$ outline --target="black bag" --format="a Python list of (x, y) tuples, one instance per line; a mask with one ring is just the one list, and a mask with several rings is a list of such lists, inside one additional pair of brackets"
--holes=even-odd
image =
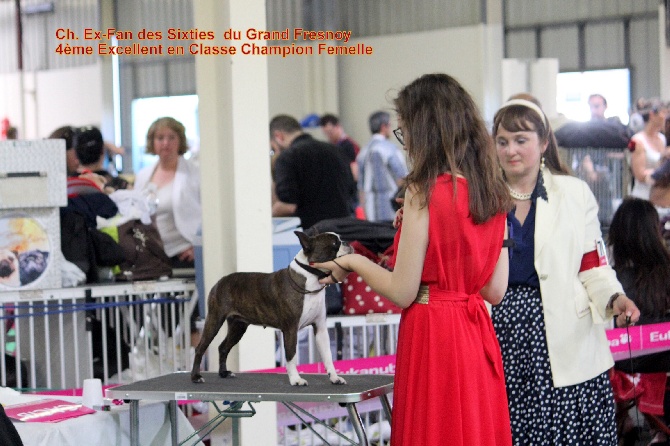
[(125, 261), (119, 265), (121, 270), (116, 277), (121, 280), (154, 280), (164, 277), (172, 277), (172, 269), (170, 259), (165, 253), (160, 235), (156, 227), (152, 224), (146, 225), (137, 220), (131, 220), (119, 226), (118, 231), (119, 243), (125, 255)]
[(65, 259), (74, 264), (87, 276), (86, 283), (94, 283), (98, 281), (98, 275), (96, 261), (95, 252), (85, 217), (79, 213), (63, 206), (60, 210), (61, 250)]
[(338, 234), (343, 241), (349, 242), (358, 241), (367, 248), (376, 253), (383, 252), (393, 244), (394, 238), (397, 231), (393, 226), (392, 222), (375, 222), (357, 219), (352, 217), (344, 217), (342, 218), (328, 219), (320, 221), (305, 231), (310, 236), (320, 233), (327, 232), (334, 232)]
[(96, 229), (89, 229), (89, 235), (93, 247), (97, 266), (112, 267), (123, 263), (126, 259), (123, 249), (120, 246), (111, 236)]
[(326, 287), (325, 302), (326, 300), (326, 311), (328, 315), (334, 315), (341, 314), (343, 309), (343, 299), (341, 285), (339, 284), (334, 284)]
[(627, 147), (629, 139), (626, 127), (620, 123), (609, 121), (591, 121), (587, 122), (570, 122), (565, 124), (554, 132), (558, 145), (565, 148), (619, 148), (623, 149)]

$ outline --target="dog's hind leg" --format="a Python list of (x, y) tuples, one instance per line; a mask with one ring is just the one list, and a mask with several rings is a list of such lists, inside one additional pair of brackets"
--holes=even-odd
[(325, 322), (325, 318), (322, 322), (317, 322), (313, 325), (315, 333), (315, 339), (316, 345), (322, 360), (323, 361), (331, 383), (336, 384), (346, 384), (346, 381), (341, 377), (337, 375), (333, 362), (331, 353), (329, 336)]
[(200, 369), (203, 356), (209, 346), (223, 324), (225, 320), (224, 318), (217, 320), (214, 316), (214, 314), (210, 314), (206, 319), (202, 335), (200, 341), (195, 349), (195, 353), (193, 365), (191, 373), (191, 378), (192, 382), (196, 383), (205, 382), (200, 373)]
[(309, 384), (300, 376), (297, 370), (297, 354), (296, 356), (298, 338), (297, 331), (297, 327), (285, 330), (282, 330), (284, 338), (284, 349), (287, 362), (286, 366), (289, 379), (291, 385), (305, 386)]
[(223, 378), (236, 376), (228, 370), (226, 365), (227, 357), (232, 348), (241, 340), (249, 324), (239, 319), (233, 318), (228, 318), (228, 332), (225, 338), (218, 347), (219, 355), (219, 375)]

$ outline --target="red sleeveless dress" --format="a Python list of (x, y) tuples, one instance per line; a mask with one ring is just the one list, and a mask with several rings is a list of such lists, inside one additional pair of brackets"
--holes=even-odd
[[(429, 203), (429, 239), (421, 283), (429, 287), (428, 303), (414, 303), (402, 312), (398, 338), (393, 404), (391, 446), (428, 445), (485, 445), (508, 446), (512, 444), (510, 424), (500, 348), (489, 315), (479, 291), (489, 281), (499, 256), (504, 233), (505, 215), (500, 214), (477, 226), (470, 217), (467, 180), (457, 178), (457, 194), (454, 200), (452, 177), (447, 173), (438, 178)], [(395, 241), (396, 253), (400, 234), (399, 229)]]

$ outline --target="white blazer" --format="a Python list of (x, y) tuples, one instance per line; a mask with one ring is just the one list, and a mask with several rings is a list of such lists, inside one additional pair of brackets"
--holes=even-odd
[(553, 175), (545, 168), (543, 175), (549, 201), (537, 198), (534, 243), (534, 264), (539, 277), (546, 329), (546, 336), (554, 386), (559, 387), (582, 383), (599, 375), (613, 366), (613, 360), (606, 337), (604, 324), (612, 315), (612, 310), (606, 308), (612, 295), (623, 290), (611, 266), (602, 266), (579, 273), (583, 254), (596, 249), (596, 240), (602, 238), (598, 216), (598, 206), (594, 196), (586, 183), (574, 177), (565, 175)]
[[(196, 234), (201, 227), (202, 215), (200, 196), (200, 175), (198, 167), (193, 163), (179, 156), (178, 164), (174, 179), (172, 196), (173, 212), (176, 226), (181, 235), (193, 245), (195, 241)], [(134, 188), (138, 190), (142, 190), (147, 187), (158, 163), (153, 164), (155, 165), (145, 167), (136, 174)]]

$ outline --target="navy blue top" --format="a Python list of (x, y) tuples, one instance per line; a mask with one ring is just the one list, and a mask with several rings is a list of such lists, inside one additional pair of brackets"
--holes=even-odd
[(522, 226), (514, 214), (515, 209), (509, 212), (507, 217), (510, 228), (509, 237), (514, 240), (515, 245), (512, 249), (511, 257), (509, 267), (509, 276), (508, 285), (526, 285), (540, 288), (539, 279), (534, 266), (534, 235), (537, 194), (533, 193), (531, 200), (531, 208)]

